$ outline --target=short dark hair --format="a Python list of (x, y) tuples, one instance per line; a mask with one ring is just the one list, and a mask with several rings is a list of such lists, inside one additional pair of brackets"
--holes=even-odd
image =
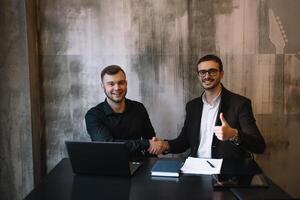
[(198, 61), (196, 66), (198, 67), (198, 66), (201, 62), (208, 61), (213, 61), (219, 64), (219, 70), (222, 71), (223, 71), (223, 65), (221, 60), (218, 56), (211, 54), (207, 54), (209, 55), (206, 55), (200, 58)]
[(101, 71), (101, 81), (102, 81), (105, 74), (112, 75), (117, 74), (120, 70), (124, 75), (126, 78), (126, 75), (124, 71), (120, 66), (116, 65), (110, 65), (106, 67)]

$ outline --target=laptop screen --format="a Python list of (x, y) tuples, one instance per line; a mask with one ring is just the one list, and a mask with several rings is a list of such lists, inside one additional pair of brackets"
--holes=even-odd
[(130, 176), (131, 174), (129, 163), (130, 156), (129, 151), (124, 142), (97, 142), (75, 141), (65, 141), (66, 146), (74, 173), (79, 174), (107, 175), (114, 176)]

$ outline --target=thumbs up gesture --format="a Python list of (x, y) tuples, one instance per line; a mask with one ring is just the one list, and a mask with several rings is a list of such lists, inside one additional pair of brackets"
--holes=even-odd
[(219, 140), (224, 141), (234, 137), (236, 135), (237, 131), (236, 129), (231, 128), (227, 121), (226, 120), (223, 115), (223, 113), (220, 113), (221, 126), (215, 126), (214, 128), (214, 132), (216, 136)]

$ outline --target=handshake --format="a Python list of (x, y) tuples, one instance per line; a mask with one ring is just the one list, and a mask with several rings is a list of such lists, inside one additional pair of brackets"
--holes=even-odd
[[(234, 128), (233, 129), (225, 119), (222, 112), (220, 115), (221, 126), (215, 126), (214, 129), (214, 133), (217, 138), (221, 141), (231, 140), (231, 141), (238, 137), (238, 130)], [(149, 153), (152, 154), (158, 155), (166, 152), (169, 151), (169, 145), (168, 141), (155, 137), (153, 137), (149, 142), (150, 144), (148, 150)]]
[(152, 154), (158, 155), (163, 153), (169, 150), (169, 146), (168, 141), (166, 141), (162, 139), (155, 137), (154, 137), (150, 140), (149, 141), (149, 146), (148, 151), (151, 155)]

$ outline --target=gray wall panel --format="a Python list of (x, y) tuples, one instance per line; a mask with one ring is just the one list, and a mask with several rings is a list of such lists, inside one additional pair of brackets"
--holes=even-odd
[[(290, 40), (295, 40), (293, 36), (299, 29), (286, 23), (292, 20), (299, 15), (290, 13), (281, 5), (280, 1), (252, 1), (248, 0), (206, 1), (182, 1), (178, 0), (152, 1), (148, 0), (142, 1), (77, 1), (68, 4), (44, 0), (42, 4), (42, 37), (46, 42), (42, 43), (42, 57), (52, 56), (51, 60), (43, 62), (43, 68), (53, 67), (55, 61), (55, 66), (52, 71), (59, 77), (54, 78), (44, 72), (44, 90), (58, 100), (56, 105), (47, 105), (48, 115), (59, 121), (48, 129), (49, 138), (48, 155), (49, 170), (61, 158), (62, 140), (69, 137), (86, 139), (83, 118), (85, 111), (105, 98), (99, 86), (99, 74), (101, 69), (108, 64), (118, 64), (124, 67), (127, 73), (129, 84), (128, 97), (142, 101), (148, 110), (158, 136), (166, 138), (173, 138), (177, 136), (183, 123), (185, 102), (200, 95), (202, 90), (199, 86), (195, 72), (195, 63), (200, 55), (207, 53), (219, 53), (225, 64), (225, 76), (223, 82), (226, 87), (251, 99), (258, 123), (269, 146), (265, 155), (256, 157), (264, 168), (269, 169), (267, 173), (283, 186), (293, 192), (292, 187), (275, 172), (281, 168), (270, 169), (268, 162), (276, 163), (270, 154), (275, 152), (282, 157), (293, 148), (290, 141), (294, 136), (286, 132), (284, 121), (299, 115), (296, 104), (299, 91), (296, 85), (300, 78), (295, 75), (298, 59), (299, 45), (294, 45), (298, 41), (285, 43), (284, 53), (290, 53), (285, 56), (279, 55), (272, 37), (280, 41), (281, 34), (269, 31), (272, 24), (286, 31)], [(59, 122), (61, 117), (70, 122), (76, 120), (77, 131), (71, 135), (75, 123)], [(288, 1), (291, 8), (299, 6), (296, 1)], [(70, 71), (71, 62), (76, 63), (76, 70)], [(299, 163), (292, 160), (288, 161), (299, 167)], [(59, 130), (66, 132), (62, 136)], [(289, 126), (293, 127), (295, 124), (291, 122)], [(277, 111), (280, 106), (283, 111)], [(283, 23), (276, 23), (281, 19)], [(272, 19), (271, 12), (275, 13)]]
[[(284, 52), (279, 55), (272, 37), (279, 40), (282, 35), (269, 31), (272, 23), (282, 31), (286, 31), (290, 40), (295, 40), (293, 36), (298, 29), (286, 24), (288, 20), (295, 21), (294, 15), (284, 8), (279, 1), (228, 0), (224, 1), (182, 1), (178, 0), (154, 1), (147, 0), (143, 1), (80, 1), (65, 3), (43, 0), (41, 10), (42, 15), (41, 22), (42, 52), (44, 75), (44, 89), (47, 102), (53, 98), (57, 100), (56, 104), (46, 104), (47, 118), (48, 152), (49, 170), (62, 156), (62, 140), (69, 138), (87, 139), (83, 117), (87, 109), (103, 100), (104, 96), (99, 86), (99, 74), (102, 68), (110, 64), (118, 64), (124, 67), (127, 73), (129, 84), (128, 97), (142, 101), (148, 110), (158, 136), (165, 138), (173, 138), (177, 136), (183, 123), (185, 103), (201, 94), (195, 71), (195, 64), (200, 55), (207, 53), (219, 53), (224, 61), (225, 70), (224, 85), (235, 92), (251, 98), (258, 123), (268, 144), (267, 153), (256, 158), (267, 172), (274, 180), (293, 193), (297, 193), (286, 180), (282, 180), (276, 172), (282, 169), (270, 154), (274, 153), (284, 157), (287, 152), (291, 153), (291, 141), (295, 136), (286, 131), (284, 122), (288, 119), (295, 120), (299, 114), (296, 103), (299, 91), (297, 84), (300, 78), (294, 74), (299, 71), (297, 67), (299, 47), (291, 41), (285, 44)], [(296, 1), (289, 1), (291, 8), (299, 6)], [(299, 167), (299, 163), (292, 159), (288, 161)], [(270, 170), (269, 161), (275, 166)], [(287, 127), (295, 127), (292, 121)], [(283, 108), (281, 112), (277, 111), (279, 107)], [(269, 15), (273, 12), (275, 18)], [(75, 69), (71, 70), (73, 62)], [(283, 19), (280, 26), (279, 19)], [(52, 123), (54, 119), (58, 123)]]
[(25, 14), (25, 5), (23, 1), (1, 1), (0, 10), (0, 88), (0, 172), (0, 200), (22, 199), (33, 187), (32, 157), (31, 140), (31, 128), (29, 74), (27, 59), (27, 46)]

